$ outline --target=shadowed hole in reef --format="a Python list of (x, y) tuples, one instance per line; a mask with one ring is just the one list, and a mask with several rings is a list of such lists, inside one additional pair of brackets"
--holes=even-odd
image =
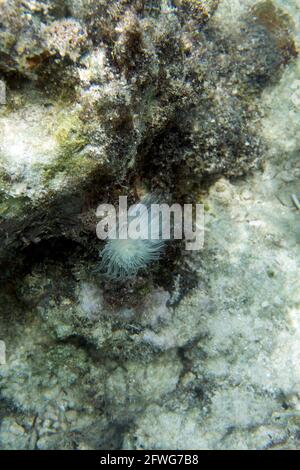
[(60, 263), (68, 270), (73, 266), (76, 259), (84, 254), (84, 248), (78, 243), (64, 237), (60, 237), (39, 241), (41, 242), (34, 244), (34, 242), (19, 252), (20, 260), (16, 268), (11, 276), (13, 280), (20, 279), (33, 271), (34, 266), (45, 263), (50, 264)]
[[(70, 294), (72, 294), (74, 278), (71, 269), (77, 258), (83, 254), (83, 248), (77, 243), (63, 237), (40, 241), (38, 244), (31, 244), (18, 253), (18, 258), (16, 263), (8, 274), (2, 272), (1, 287), (0, 295), (2, 299), (8, 298), (9, 302), (7, 305), (3, 304), (3, 310), (9, 310), (10, 304), (15, 304), (15, 314), (23, 305), (26, 309), (26, 301), (23, 296), (23, 284), (26, 276), (32, 273), (35, 267), (40, 267), (45, 275), (50, 275), (52, 283), (55, 287), (58, 297), (70, 287)], [(52, 275), (55, 271), (51, 271), (51, 267), (58, 269), (59, 275), (56, 276)]]
[(143, 145), (138, 152), (140, 156), (137, 162), (137, 166), (136, 173), (140, 175), (141, 179), (147, 182), (152, 191), (163, 191), (172, 192), (178, 188), (178, 174), (183, 163), (184, 155), (185, 150), (191, 145), (189, 134), (182, 131), (174, 126), (169, 127), (154, 138), (150, 145)]
[(78, 243), (72, 240), (62, 237), (58, 238), (52, 238), (47, 240), (43, 240), (36, 244), (31, 244), (23, 250), (24, 261), (23, 265), (26, 271), (26, 266), (33, 265), (47, 259), (55, 262), (58, 261), (66, 263), (66, 265), (72, 264), (72, 255), (74, 256), (76, 254), (83, 251), (83, 247)]
[[(24, 277), (32, 272), (37, 266), (51, 277), (57, 268), (63, 277), (53, 277), (52, 282), (57, 285), (57, 292), (65, 291), (66, 286), (70, 281), (70, 294), (74, 287), (74, 280), (73, 269), (76, 263), (80, 260), (87, 264), (87, 271), (100, 260), (98, 253), (92, 254), (87, 252), (86, 248), (79, 243), (64, 237), (56, 237), (31, 244), (19, 252), (18, 259), (14, 267), (8, 275), (3, 277), (2, 289), (6, 290), (6, 286), (10, 286), (11, 293), (18, 298), (18, 289), (22, 284)], [(103, 290), (105, 300), (110, 306), (136, 303), (141, 301), (140, 292), (143, 298), (144, 287), (158, 286), (172, 293), (175, 279), (180, 275), (180, 299), (190, 290), (198, 285), (198, 276), (189, 268), (188, 264), (182, 261), (182, 241), (168, 243), (160, 260), (150, 265), (140, 272), (135, 278), (118, 283), (109, 281), (99, 273), (88, 273), (93, 275), (93, 279)], [(116, 285), (118, 294), (115, 294)]]

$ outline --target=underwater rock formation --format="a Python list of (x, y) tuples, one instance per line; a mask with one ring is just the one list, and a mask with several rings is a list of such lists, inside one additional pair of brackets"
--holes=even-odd
[[(0, 447), (5, 449), (198, 448), (295, 448), (299, 443), (299, 263), (300, 214), (289, 195), (299, 196), (299, 58), (299, 9), (292, 0), (169, 0), (59, 0), (29, 1), (0, 0), (0, 79), (6, 90), (6, 102), (0, 104), (0, 339), (6, 343), (7, 363), (0, 366)], [(119, 195), (127, 194), (133, 203), (151, 191), (171, 201), (205, 203), (208, 230), (203, 251), (187, 254), (178, 243), (166, 250), (163, 258), (133, 280), (119, 284), (105, 280), (98, 271), (100, 242), (95, 235), (97, 204), (117, 201)]]
[[(263, 13), (257, 16), (252, 12), (246, 15), (240, 30), (224, 33), (213, 17), (218, 2), (145, 2), (138, 0), (133, 2), (120, 1), (60, 2), (1, 2), (0, 74), (6, 86), (7, 104), (0, 109), (1, 187), (1, 259), (36, 240), (58, 236), (64, 232), (77, 241), (83, 242), (91, 207), (109, 197), (114, 202), (120, 188), (134, 193), (138, 179), (149, 189), (178, 198), (197, 193), (202, 183), (212, 177), (241, 175), (258, 165), (262, 161), (263, 143), (255, 130), (259, 115), (256, 100), (267, 85), (277, 80), (281, 69), (296, 53), (292, 38), (284, 43), (279, 38), (287, 35), (289, 21), (276, 10), (271, 10), (276, 25), (265, 24)], [(50, 222), (38, 227), (45, 213)]]

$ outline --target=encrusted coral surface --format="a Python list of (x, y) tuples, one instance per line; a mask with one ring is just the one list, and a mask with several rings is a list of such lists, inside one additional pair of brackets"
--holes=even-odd
[[(6, 364), (0, 363), (0, 448), (7, 449), (195, 448), (220, 449), (298, 448), (299, 444), (300, 329), (299, 266), (300, 213), (296, 203), (299, 197), (300, 99), (299, 25), (300, 9), (296, 1), (266, 0), (152, 0), (26, 1), (0, 0), (0, 79), (6, 90), (6, 101), (0, 104), (0, 339), (6, 344)], [(179, 243), (170, 243), (161, 259), (132, 280), (121, 283), (107, 281), (99, 271), (99, 251), (103, 246), (95, 234), (97, 205), (103, 202), (115, 203), (125, 193), (134, 202), (145, 192), (154, 192), (167, 201), (204, 202), (206, 213), (205, 247), (200, 252), (186, 253)]]

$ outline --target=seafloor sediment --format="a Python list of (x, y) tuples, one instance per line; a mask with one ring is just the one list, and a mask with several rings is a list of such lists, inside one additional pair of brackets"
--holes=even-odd
[[(300, 417), (300, 299), (299, 295), (300, 179), (300, 4), (298, 0), (97, 0), (80, 1), (66, 0), (23, 1), (0, 0), (0, 234), (0, 340), (6, 347), (6, 360), (0, 366), (0, 449), (294, 449), (299, 447)], [(96, 207), (103, 202), (117, 203), (119, 195), (127, 195), (133, 203), (149, 192), (168, 202), (203, 202), (205, 209), (205, 249), (186, 253), (183, 243), (170, 242), (160, 260), (144, 268), (134, 279), (108, 280), (99, 269), (103, 244), (96, 236)]]

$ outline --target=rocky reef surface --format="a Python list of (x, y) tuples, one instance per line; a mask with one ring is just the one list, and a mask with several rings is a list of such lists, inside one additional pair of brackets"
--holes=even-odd
[[(27, 0), (0, 0), (0, 339), (6, 348), (6, 360), (0, 360), (0, 449), (294, 449), (299, 447), (300, 425), (300, 201), (300, 58), (300, 5), (298, 0)], [(170, 242), (162, 258), (133, 279), (115, 282), (104, 278), (98, 268), (103, 244), (96, 236), (96, 207), (103, 202), (116, 203), (120, 194), (134, 202), (147, 193), (154, 193), (166, 201), (203, 203), (205, 208), (205, 249), (188, 253), (180, 242)]]

